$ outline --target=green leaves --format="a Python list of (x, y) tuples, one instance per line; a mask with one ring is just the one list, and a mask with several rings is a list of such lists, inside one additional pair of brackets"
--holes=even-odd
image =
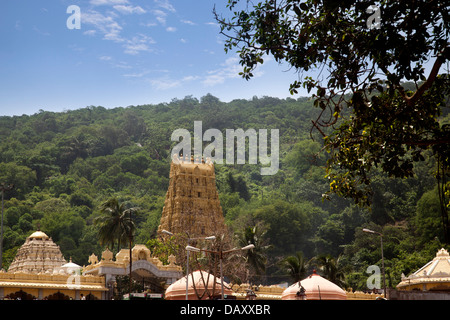
[[(278, 1), (265, 0), (238, 10), (233, 0), (230, 7), (238, 18), (231, 21), (218, 19), (219, 23), (228, 30), (226, 45), (227, 49), (239, 48), (243, 71), (239, 74), (248, 81), (253, 75), (252, 71), (263, 61), (257, 59), (262, 53), (272, 55), (276, 61), (286, 63), (298, 71), (302, 79), (293, 81), (289, 87), (289, 92), (294, 95), (302, 87), (313, 93), (314, 105), (322, 110), (318, 119), (313, 121), (314, 127), (324, 136), (327, 148), (331, 156), (327, 168), (332, 184), (330, 190), (343, 196), (352, 198), (359, 204), (370, 205), (370, 173), (373, 168), (380, 168), (389, 175), (397, 177), (408, 177), (414, 174), (413, 162), (424, 159), (422, 152), (431, 148), (435, 154), (443, 159), (448, 159), (448, 153), (442, 147), (450, 142), (448, 129), (438, 122), (439, 110), (448, 92), (448, 76), (437, 76), (442, 64), (449, 59), (448, 35), (449, 29), (445, 8), (440, 0), (414, 3), (406, 0), (382, 2), (378, 4), (381, 11), (382, 29), (367, 30), (366, 22), (369, 17), (365, 9), (374, 3), (368, 1), (342, 2), (331, 0), (312, 0), (301, 2), (292, 0)], [(427, 78), (422, 65), (436, 53), (433, 70)], [(306, 73), (311, 70), (326, 70), (325, 82)], [(411, 93), (404, 91), (401, 81), (406, 80), (417, 82)], [(449, 171), (449, 165), (446, 161), (444, 170)], [(327, 130), (333, 125), (334, 131)]]
[(136, 207), (127, 207), (126, 203), (120, 201), (116, 198), (111, 198), (102, 204), (100, 209), (101, 209), (102, 214), (95, 219), (95, 223), (99, 226), (99, 237), (101, 244), (112, 248), (116, 241), (118, 245), (119, 250), (122, 244), (127, 243), (130, 237), (132, 237), (135, 230), (135, 226), (132, 216), (140, 209)]

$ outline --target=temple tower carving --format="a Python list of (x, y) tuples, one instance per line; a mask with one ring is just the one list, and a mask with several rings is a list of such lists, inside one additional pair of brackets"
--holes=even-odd
[(208, 160), (188, 158), (180, 158), (175, 154), (171, 162), (169, 187), (166, 196), (158, 231), (160, 235), (162, 230), (167, 230), (175, 234), (180, 233), (187, 233), (190, 238), (224, 234), (226, 229), (222, 210), (216, 186), (214, 164)]
[(27, 237), (26, 242), (19, 248), (13, 261), (9, 267), (8, 272), (12, 273), (16, 272), (31, 273), (37, 274), (38, 273), (53, 273), (55, 269), (57, 269), (66, 263), (66, 261), (63, 256), (58, 245), (55, 244), (52, 239), (43, 232), (39, 230)]

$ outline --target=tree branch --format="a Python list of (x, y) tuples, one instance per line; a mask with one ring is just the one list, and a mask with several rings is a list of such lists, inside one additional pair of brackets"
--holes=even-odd
[(408, 105), (408, 106), (412, 106), (424, 93), (427, 90), (431, 87), (437, 76), (440, 68), (441, 66), (445, 61), (445, 56), (444, 51), (449, 49), (446, 46), (438, 56), (428, 77), (428, 78), (418, 89), (411, 97), (405, 97), (405, 100)]

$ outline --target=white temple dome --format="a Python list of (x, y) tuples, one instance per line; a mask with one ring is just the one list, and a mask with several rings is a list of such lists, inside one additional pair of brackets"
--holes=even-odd
[[(204, 271), (198, 270), (188, 275), (188, 299), (191, 300), (206, 299), (211, 298), (211, 295), (217, 296), (221, 295), (221, 279), (216, 276), (214, 284), (214, 276)], [(165, 296), (165, 300), (184, 300), (186, 296), (186, 275), (184, 277), (173, 283), (166, 289)], [(224, 281), (224, 295), (232, 295), (232, 291), (228, 283)]]
[(49, 237), (43, 232), (39, 230), (35, 232), (28, 237), (30, 239), (49, 239)]
[(317, 274), (314, 269), (314, 273), (309, 276), (301, 281), (295, 283), (282, 292), (282, 300), (296, 300), (297, 296), (297, 293), (300, 289), (299, 283), (305, 289), (306, 299), (309, 300), (346, 300), (347, 296), (344, 290), (332, 282), (324, 278)]
[(81, 266), (78, 265), (72, 262), (72, 259), (69, 259), (71, 260), (67, 263), (61, 266), (59, 269), (60, 273), (62, 271), (67, 274), (77, 274), (81, 272)]

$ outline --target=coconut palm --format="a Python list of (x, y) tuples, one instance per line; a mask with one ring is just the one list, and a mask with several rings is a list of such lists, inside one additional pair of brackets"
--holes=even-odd
[(126, 204), (119, 202), (116, 198), (112, 198), (103, 203), (100, 208), (102, 214), (94, 219), (94, 223), (99, 226), (98, 234), (101, 245), (111, 246), (111, 250), (113, 248), (115, 243), (116, 243), (119, 251), (122, 243), (127, 241), (134, 230), (134, 224), (130, 217), (130, 213), (136, 210), (138, 208), (126, 208)]
[(256, 275), (260, 275), (264, 274), (267, 260), (265, 253), (270, 247), (264, 243), (265, 230), (262, 229), (261, 226), (255, 225), (257, 226), (249, 226), (245, 228), (242, 232), (236, 235), (239, 247), (244, 247), (252, 243), (255, 247), (251, 250), (247, 250), (245, 253), (245, 258), (247, 262), (249, 267), (253, 270)]
[(309, 264), (305, 259), (302, 252), (297, 252), (295, 255), (289, 256), (281, 261), (281, 267), (287, 271), (287, 272), (294, 282), (302, 281), (307, 275), (307, 271)]
[(118, 248), (120, 251), (121, 243), (129, 241), (129, 245), (130, 275), (129, 274), (130, 282), (130, 291), (131, 289), (132, 254), (132, 243), (135, 226), (131, 215), (139, 210), (137, 207), (127, 208), (125, 202), (120, 202), (115, 198), (111, 198), (100, 206), (102, 214), (93, 221), (100, 227), (98, 231), (101, 245), (109, 245), (113, 246), (117, 240)]
[(346, 269), (342, 265), (340, 262), (340, 256), (336, 259), (329, 255), (321, 255), (315, 258), (315, 259), (319, 269), (325, 278), (332, 282), (341, 287), (345, 287), (345, 273)]

